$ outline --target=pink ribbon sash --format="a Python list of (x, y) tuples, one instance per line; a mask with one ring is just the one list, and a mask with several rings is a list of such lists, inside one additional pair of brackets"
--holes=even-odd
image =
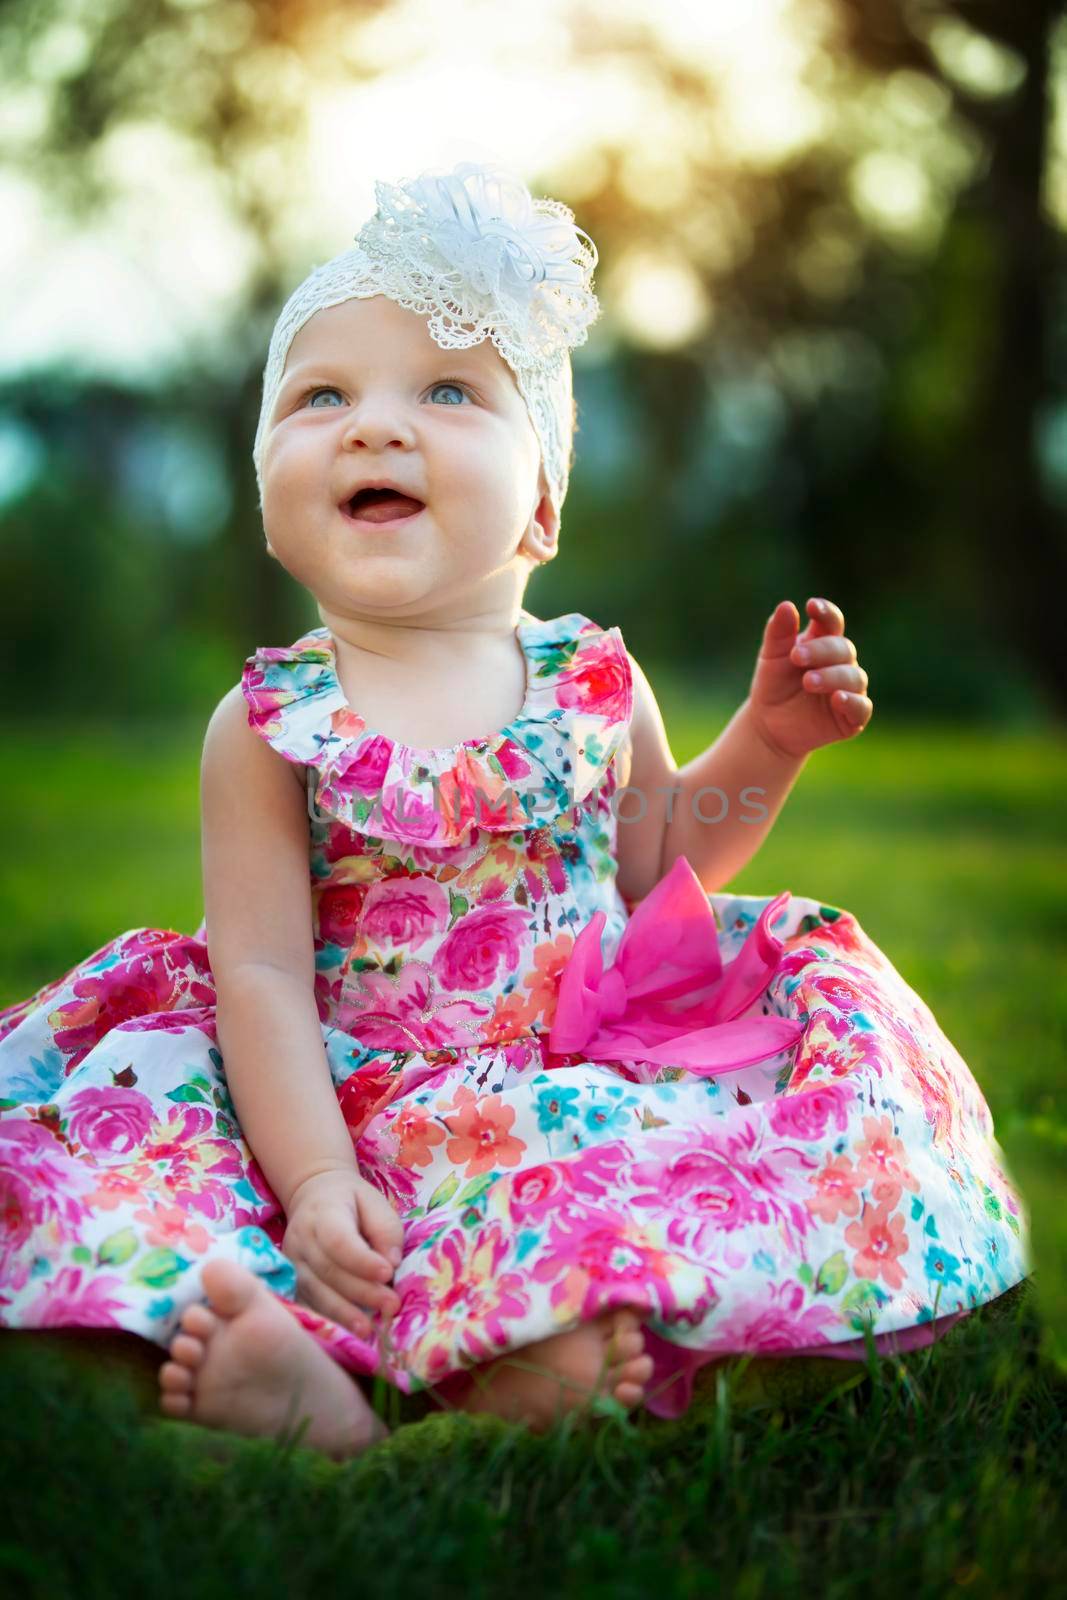
[(579, 934), (561, 976), (556, 1010), (548, 1038), (549, 1049), (560, 1054), (579, 1052), (586, 1058), (682, 1067), (703, 1078), (762, 1061), (793, 1045), (805, 1030), (800, 1021), (769, 1014), (740, 1018), (771, 982), (784, 946), (769, 927), (791, 897), (785, 890), (766, 905), (735, 958), (723, 968), (714, 913), (696, 874), (685, 857), (678, 857), (670, 870), (634, 910), (621, 937), (612, 966), (604, 970), (601, 937), (607, 914), (598, 910)]

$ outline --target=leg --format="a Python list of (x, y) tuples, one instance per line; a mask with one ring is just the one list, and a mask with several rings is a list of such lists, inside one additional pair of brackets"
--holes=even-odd
[(442, 1386), (445, 1403), (470, 1412), (487, 1411), (515, 1422), (525, 1422), (535, 1432), (544, 1432), (559, 1417), (584, 1406), (598, 1396), (610, 1396), (630, 1410), (641, 1403), (653, 1369), (652, 1358), (645, 1353), (641, 1319), (638, 1312), (626, 1308), (607, 1311), (575, 1329), (523, 1347)]
[(204, 1266), (203, 1279), (212, 1307), (188, 1306), (159, 1375), (161, 1409), (170, 1416), (253, 1436), (273, 1436), (306, 1420), (309, 1427), (300, 1441), (340, 1460), (354, 1455), (388, 1434), (355, 1382), (333, 1361), (258, 1278), (236, 1263), (217, 1261)]

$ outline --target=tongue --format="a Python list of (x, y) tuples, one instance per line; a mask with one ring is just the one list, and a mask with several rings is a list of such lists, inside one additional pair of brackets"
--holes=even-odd
[(396, 518), (411, 516), (424, 509), (421, 501), (399, 494), (391, 494), (357, 505), (353, 513), (354, 519), (377, 523), (382, 523)]

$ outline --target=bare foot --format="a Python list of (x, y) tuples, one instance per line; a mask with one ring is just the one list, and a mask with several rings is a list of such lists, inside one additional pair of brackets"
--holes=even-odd
[(205, 1264), (202, 1279), (213, 1309), (197, 1304), (187, 1307), (181, 1318), (181, 1330), (170, 1343), (170, 1359), (159, 1368), (160, 1407), (167, 1415), (254, 1436), (275, 1436), (309, 1418), (309, 1426), (299, 1441), (341, 1460), (353, 1456), (389, 1433), (354, 1382), (327, 1354), (253, 1273), (234, 1262), (215, 1261)]
[(468, 1412), (488, 1411), (512, 1421), (527, 1423), (535, 1433), (545, 1431), (561, 1416), (586, 1405), (598, 1395), (610, 1395), (629, 1410), (640, 1404), (653, 1369), (652, 1358), (645, 1353), (641, 1316), (630, 1308), (612, 1309), (568, 1332), (523, 1347), (480, 1368), (462, 1382), (442, 1386), (451, 1403)]

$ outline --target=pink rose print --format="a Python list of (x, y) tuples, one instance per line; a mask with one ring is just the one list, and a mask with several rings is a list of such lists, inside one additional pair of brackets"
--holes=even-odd
[(382, 831), (389, 837), (401, 839), (411, 838), (432, 841), (440, 836), (441, 823), (433, 790), (421, 795), (414, 787), (408, 787), (406, 778), (383, 793), (380, 806)]
[(476, 909), (460, 920), (442, 942), (433, 959), (433, 970), (442, 986), (447, 989), (480, 992), (490, 987), (501, 973), (518, 968), (526, 934), (526, 914), (517, 907), (491, 905)]
[(838, 1131), (845, 1131), (848, 1122), (847, 1108), (855, 1102), (855, 1091), (849, 1086), (838, 1084), (824, 1084), (794, 1093), (783, 1094), (774, 1101), (770, 1110), (771, 1126), (777, 1135), (808, 1141), (822, 1138), (831, 1120)]
[(10, 1261), (29, 1237), (35, 1213), (35, 1197), (27, 1178), (11, 1161), (10, 1146), (0, 1150), (0, 1216), (3, 1222), (3, 1247), (0, 1251), (0, 1276), (7, 1277)]
[(379, 793), (387, 775), (392, 747), (389, 741), (380, 735), (373, 735), (344, 753), (333, 768), (332, 781), (342, 791), (371, 795)]
[(857, 1010), (862, 1010), (867, 1002), (862, 975), (851, 976), (855, 970), (843, 962), (833, 970), (823, 973), (811, 980), (811, 987), (829, 1001), (837, 1012), (847, 1014)]
[(128, 1154), (142, 1143), (152, 1125), (154, 1114), (150, 1100), (139, 1092), (118, 1087), (104, 1088), (90, 1087), (77, 1092), (70, 1100), (68, 1129), (70, 1137), (94, 1154), (103, 1156)]
[[(728, 1138), (703, 1129), (697, 1148), (691, 1134), (672, 1131), (669, 1137), (648, 1141), (652, 1159), (634, 1165), (634, 1177), (652, 1192), (633, 1199), (653, 1216), (675, 1213), (668, 1225), (668, 1237), (673, 1245), (700, 1250), (710, 1247), (717, 1232), (730, 1232), (749, 1225), (772, 1225), (777, 1222), (803, 1236), (810, 1227), (808, 1211), (797, 1196), (798, 1167), (811, 1167), (811, 1160), (787, 1145), (762, 1144), (758, 1123), (754, 1119)], [(694, 1233), (691, 1224), (695, 1218), (700, 1224)]]
[(804, 1290), (798, 1283), (788, 1281), (768, 1287), (767, 1297), (773, 1304), (767, 1305), (764, 1299), (752, 1300), (737, 1307), (728, 1319), (715, 1325), (711, 1332), (712, 1348), (718, 1351), (739, 1351), (785, 1349), (799, 1349), (828, 1342), (827, 1330), (839, 1325), (840, 1318), (829, 1306), (814, 1305), (803, 1311)]
[[(655, 1216), (669, 1210), (700, 1217), (722, 1230), (732, 1231), (752, 1223), (761, 1224), (768, 1220), (767, 1206), (762, 1196), (754, 1195), (739, 1171), (715, 1152), (686, 1149), (664, 1164), (662, 1159), (636, 1163), (633, 1169), (633, 1181), (651, 1187), (655, 1192), (634, 1196), (634, 1207), (651, 1210)], [(683, 1243), (683, 1235), (676, 1242)]]
[(357, 1155), (360, 1166), (367, 1178), (389, 1202), (398, 1215), (404, 1218), (417, 1204), (419, 1199), (417, 1178), (414, 1173), (396, 1165), (391, 1165), (389, 1155), (378, 1138), (365, 1135), (357, 1144)]
[(337, 1090), (337, 1099), (352, 1139), (359, 1137), (372, 1117), (387, 1104), (401, 1087), (403, 1075), (390, 1071), (390, 1059), (386, 1056), (366, 1063), (351, 1074)]
[(526, 751), (512, 739), (504, 739), (496, 748), (495, 755), (510, 782), (528, 776), (532, 769), (532, 764)]
[(456, 752), (451, 766), (435, 776), (434, 783), (444, 831), (449, 836), (469, 824), (487, 828), (523, 827), (526, 816), (516, 791), (489, 763), (488, 758), (462, 747)]
[[(73, 995), (48, 1016), (57, 1048), (72, 1053), (68, 1072), (110, 1031), (130, 1021), (143, 1028), (143, 1019), (154, 1013), (173, 1010), (184, 1004), (211, 1004), (216, 998), (214, 984), (207, 970), (207, 948), (196, 940), (170, 931), (141, 930), (119, 942), (117, 964), (100, 973), (80, 977), (72, 984)], [(189, 974), (203, 973), (201, 982)]]
[(344, 992), (335, 1017), (338, 1026), (358, 1036), (362, 1045), (380, 1049), (426, 1050), (450, 1044), (469, 1044), (479, 1021), (490, 1014), (490, 1007), (459, 999), (434, 1006), (431, 970), (423, 963), (413, 960), (406, 962), (395, 979), (385, 972), (368, 970), (353, 975), (353, 982)]
[(144, 1017), (130, 1019), (120, 1026), (123, 1033), (159, 1032), (179, 1034), (196, 1029), (214, 1043), (217, 1038), (215, 1008), (213, 1004), (196, 1007), (185, 1007), (172, 1011), (152, 1013)]
[(361, 884), (340, 883), (335, 886), (323, 888), (316, 895), (318, 928), (320, 939), (327, 943), (339, 946), (347, 952), (354, 942), (355, 932), (368, 891), (366, 886)]
[(621, 658), (616, 640), (607, 633), (597, 642), (579, 644), (578, 669), (570, 677), (565, 671), (558, 684), (556, 696), (559, 705), (606, 718), (612, 723), (625, 721), (630, 713), (631, 690), (627, 664)]
[(925, 1118), (932, 1128), (935, 1146), (942, 1146), (951, 1131), (954, 1118), (959, 1116), (958, 1101), (954, 1097), (950, 1081), (930, 1062), (922, 1052), (916, 1052), (916, 1056), (910, 1063), (922, 1098)]
[(324, 816), (321, 820), (324, 827), (324, 835), (319, 846), (322, 860), (329, 865), (341, 862), (357, 861), (374, 854), (369, 841), (362, 835), (353, 832), (339, 820)]
[(405, 841), (405, 855), (411, 867), (417, 871), (427, 871), (432, 874), (439, 873), (443, 867), (454, 866), (461, 868), (469, 864), (470, 856), (470, 842), (465, 839), (462, 843), (451, 844), (428, 842)]
[(554, 1165), (542, 1164), (518, 1173), (512, 1178), (509, 1199), (509, 1213), (512, 1220), (517, 1226), (537, 1223), (556, 1210), (565, 1188), (558, 1169)]
[(29, 1262), (17, 1270), (14, 1281), (8, 1276), (11, 1262), (36, 1228), (47, 1229), (55, 1239), (73, 1238), (89, 1213), (83, 1194), (91, 1185), (91, 1174), (85, 1170), (85, 1164), (73, 1159), (51, 1133), (37, 1122), (6, 1119), (0, 1121), (0, 1279), (9, 1287), (21, 1288), (29, 1276)]
[(367, 940), (381, 947), (400, 945), (416, 950), (436, 933), (442, 932), (448, 926), (449, 902), (447, 891), (431, 878), (398, 876), (373, 884), (365, 895), (360, 930)]

